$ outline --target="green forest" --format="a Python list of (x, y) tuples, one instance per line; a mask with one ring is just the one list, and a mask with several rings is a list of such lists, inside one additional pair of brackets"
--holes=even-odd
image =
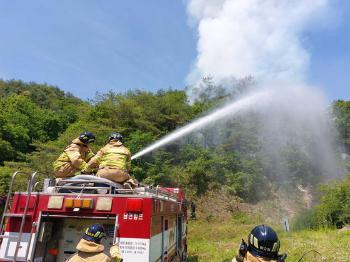
[[(234, 92), (227, 94), (223, 89), (213, 88), (208, 82), (206, 92), (197, 100), (190, 104), (186, 91), (169, 89), (156, 92), (150, 92), (135, 90), (124, 93), (109, 92), (104, 94), (97, 94), (92, 100), (84, 101), (55, 87), (31, 82), (27, 83), (16, 80), (4, 81), (0, 80), (0, 103), (2, 112), (0, 116), (0, 189), (2, 196), (6, 193), (12, 173), (17, 170), (36, 170), (42, 173), (52, 173), (52, 163), (67, 145), (83, 131), (91, 131), (96, 135), (96, 142), (91, 146), (95, 153), (106, 143), (109, 133), (116, 131), (123, 134), (126, 145), (133, 154), (172, 131), (207, 113), (218, 105), (221, 101), (245, 88), (245, 82), (240, 82)], [(267, 154), (262, 151), (261, 142), (257, 137), (259, 122), (252, 113), (249, 117), (250, 121), (238, 116), (227, 123), (225, 132), (220, 131), (220, 144), (213, 142), (218, 135), (216, 131), (211, 129), (200, 130), (197, 135), (182, 139), (133, 161), (132, 166), (132, 175), (142, 183), (166, 186), (183, 187), (189, 198), (197, 199), (213, 192), (219, 191), (229, 197), (234, 197), (243, 202), (254, 203), (268, 199), (277, 189), (282, 188), (287, 192), (293, 190), (292, 185), (320, 184), (316, 189), (320, 202), (306, 215), (300, 219), (301, 223), (310, 227), (331, 226), (339, 227), (350, 223), (350, 177), (345, 176), (339, 180), (323, 186), (319, 178), (321, 170), (311, 164), (311, 160), (291, 144), (286, 146), (281, 154), (290, 171), (287, 179), (279, 179), (278, 170)], [(343, 151), (339, 153), (339, 163), (350, 170), (350, 164), (346, 152), (350, 152), (350, 101), (333, 101), (329, 109), (333, 116), (337, 144)]]

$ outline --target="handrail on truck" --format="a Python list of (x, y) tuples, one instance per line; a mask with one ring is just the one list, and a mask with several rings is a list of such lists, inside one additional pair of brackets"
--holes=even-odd
[[(113, 194), (112, 187), (116, 194), (124, 194), (143, 195), (147, 195), (154, 196), (158, 198), (170, 200), (175, 201), (178, 199), (177, 194), (165, 188), (148, 186), (142, 186), (138, 188), (130, 189), (122, 188), (118, 188), (116, 183), (112, 181), (105, 179), (92, 176), (88, 175), (89, 179), (84, 179), (88, 176), (85, 175), (80, 178), (79, 175), (73, 179), (64, 179), (58, 182), (55, 186), (55, 192), (58, 193), (60, 189), (83, 190), (90, 189), (109, 189), (109, 194)], [(108, 187), (92, 186), (93, 183), (101, 184), (102, 183), (108, 185)], [(85, 185), (89, 183), (91, 185)]]
[[(20, 216), (21, 222), (20, 227), (17, 238), (14, 255), (12, 261), (16, 261), (20, 245), (20, 243), (22, 239), (23, 230), (27, 214), (29, 202), (31, 194), (32, 188), (32, 180), (33, 174), (21, 171), (17, 171), (13, 173), (10, 184), (4, 209), (4, 212), (2, 216), (0, 227), (0, 234), (3, 239), (6, 236), (4, 235), (5, 227), (4, 229), (5, 219), (10, 217), (13, 216), (10, 212), (8, 213), (12, 196), (13, 187), (15, 183), (16, 179), (18, 175), (26, 175), (28, 180), (27, 181), (27, 193), (28, 193), (23, 213), (21, 217)], [(27, 255), (26, 254), (25, 260), (27, 259)]]

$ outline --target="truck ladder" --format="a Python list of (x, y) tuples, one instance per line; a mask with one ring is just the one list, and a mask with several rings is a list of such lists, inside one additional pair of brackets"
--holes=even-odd
[[(27, 200), (30, 199), (30, 196), (32, 192), (37, 192), (36, 190), (37, 184), (38, 186), (39, 181), (36, 181), (36, 179), (39, 174), (38, 172), (34, 172), (31, 176), (30, 195), (29, 194)], [(26, 251), (25, 256), (25, 261), (32, 261), (32, 256), (34, 256), (33, 252), (28, 260), (28, 253), (30, 249), (31, 245), (32, 237), (33, 235), (31, 231), (30, 234)], [(38, 202), (38, 195), (37, 193), (35, 200), (33, 208), (34, 211), (36, 211), (36, 209)], [(50, 175), (46, 174), (45, 173), (46, 178), (47, 178), (51, 179)], [(29, 203), (29, 201), (27, 206), (26, 204), (26, 208), (28, 208)], [(38, 225), (36, 224), (35, 224), (36, 227)], [(34, 224), (32, 225), (34, 226)]]
[[(26, 219), (28, 217), (27, 213), (30, 199), (32, 194), (33, 187), (37, 172), (30, 174), (25, 172), (17, 171), (12, 175), (11, 182), (9, 188), (3, 214), (2, 217), (0, 227), (0, 239), (8, 238), (10, 237), (5, 235), (5, 228), (9, 218), (20, 218), (21, 220), (20, 228), (18, 232), (18, 236), (14, 237), (17, 241), (16, 243), (14, 255), (12, 261), (16, 261), (22, 238), (23, 231)], [(17, 175), (27, 175), (27, 196), (23, 213), (21, 214), (15, 214), (11, 213), (11, 208), (13, 200), (13, 187), (15, 183)], [(28, 253), (30, 246), (32, 235), (30, 232), (30, 237), (25, 256), (25, 261), (27, 261)], [(36, 206), (36, 201), (35, 202), (35, 208)]]

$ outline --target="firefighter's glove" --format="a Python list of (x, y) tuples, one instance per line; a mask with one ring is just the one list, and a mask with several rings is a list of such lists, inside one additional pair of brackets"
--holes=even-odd
[(284, 253), (284, 254), (278, 256), (278, 260), (276, 261), (281, 262), (285, 262), (286, 257), (287, 259), (287, 254)]
[(99, 168), (93, 168), (91, 172), (91, 175), (96, 176), (98, 169)]
[(244, 257), (246, 256), (247, 252), (247, 245), (243, 239), (242, 240), (242, 241), (239, 248), (239, 256)]
[(81, 170), (81, 174), (91, 174), (92, 173), (92, 169), (88, 167), (85, 168)]
[[(235, 262), (244, 262), (244, 257), (243, 257), (239, 255), (238, 254), (235, 258)], [(233, 259), (232, 261), (234, 261)]]
[(122, 261), (122, 257), (119, 247), (116, 245), (115, 245), (111, 247), (110, 250), (110, 254), (113, 259), (115, 258), (116, 260), (114, 261)]

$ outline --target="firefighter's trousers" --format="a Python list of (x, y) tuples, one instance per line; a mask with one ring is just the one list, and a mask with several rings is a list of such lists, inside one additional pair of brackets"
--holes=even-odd
[(68, 162), (67, 162), (59, 168), (55, 173), (54, 175), (58, 178), (66, 178), (74, 176), (75, 172), (76, 172), (79, 170), (73, 166), (72, 163)]
[(122, 170), (117, 168), (109, 167), (104, 167), (99, 169), (96, 175), (99, 177), (105, 178), (118, 183), (123, 183), (130, 179), (131, 178), (127, 171)]

